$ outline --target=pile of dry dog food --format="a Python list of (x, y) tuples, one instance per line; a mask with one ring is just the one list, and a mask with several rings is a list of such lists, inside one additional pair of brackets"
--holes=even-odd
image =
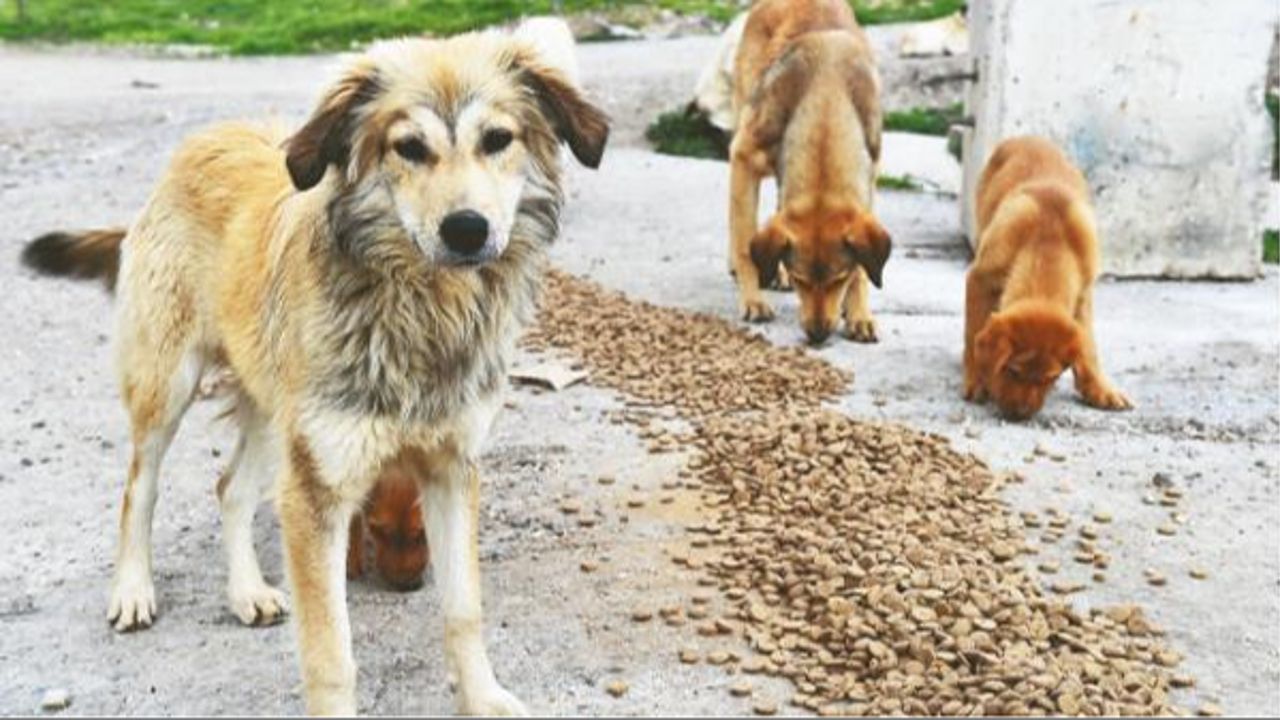
[[(1002, 479), (975, 458), (954, 451), (944, 439), (897, 426), (860, 422), (820, 407), (821, 402), (844, 390), (848, 376), (800, 350), (778, 348), (719, 319), (637, 303), (572, 276), (552, 273), (531, 346), (570, 352), (583, 363), (593, 383), (672, 408), (691, 430), (683, 435), (694, 454), (682, 476), (703, 494), (707, 521), (690, 525), (691, 550), (672, 558), (718, 592), (717, 603), (699, 596), (690, 610), (667, 608), (659, 614), (687, 616), (701, 637), (745, 640), (756, 655), (743, 659), (732, 651), (712, 653), (706, 659), (732, 673), (760, 673), (788, 678), (797, 689), (791, 703), (825, 714), (1033, 714), (1144, 715), (1177, 712), (1168, 699), (1169, 688), (1193, 682), (1171, 670), (1179, 661), (1138, 607), (1124, 606), (1081, 613), (1047, 595), (1022, 560), (1028, 549), (1018, 520), (999, 498)], [(728, 689), (736, 696), (751, 695), (750, 684), (738, 677)], [(752, 707), (763, 715), (777, 711), (772, 703), (758, 702)], [(699, 654), (687, 649), (679, 659), (696, 662)]]

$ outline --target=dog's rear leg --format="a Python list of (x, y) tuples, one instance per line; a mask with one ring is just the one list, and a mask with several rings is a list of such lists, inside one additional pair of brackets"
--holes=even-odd
[(482, 600), (478, 552), (479, 475), (474, 463), (450, 449), (432, 456), (423, 491), (424, 520), (433, 557), (434, 572), (441, 593), (445, 625), (445, 653), (451, 672), (457, 676), (459, 711), (465, 714), (515, 716), (528, 714), (523, 704), (496, 681), (483, 641)]
[(269, 625), (279, 621), (288, 610), (284, 593), (267, 584), (262, 575), (253, 543), (253, 519), (266, 485), (272, 481), (279, 466), (278, 447), (267, 419), (246, 397), (238, 401), (236, 412), (241, 434), (233, 459), (217, 487), (222, 518), (224, 546), (228, 562), (228, 596), (232, 612), (246, 625)]
[(107, 619), (120, 632), (149, 627), (156, 613), (155, 595), (151, 572), (152, 560), (151, 534), (153, 513), (157, 498), (160, 466), (185, 411), (193, 398), (199, 379), (201, 364), (195, 349), (167, 353), (162, 350), (145, 362), (126, 363), (123, 387), (124, 398), (130, 418), (133, 450), (122, 505), (116, 567)]

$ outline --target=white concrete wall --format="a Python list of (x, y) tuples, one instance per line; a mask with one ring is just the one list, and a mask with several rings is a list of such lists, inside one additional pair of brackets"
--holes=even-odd
[(1123, 276), (1246, 278), (1261, 271), (1261, 236), (1267, 212), (1272, 138), (1263, 100), (1268, 59), (1280, 14), (1280, 2), (1268, 0), (970, 0), (969, 20), (978, 79), (969, 91), (968, 110), (976, 126), (966, 133), (963, 216), (965, 231), (972, 238), (972, 201), (981, 167), (1001, 138), (1019, 134), (1040, 134), (1060, 143), (1086, 174), (1093, 190), (1103, 244), (1104, 271)]

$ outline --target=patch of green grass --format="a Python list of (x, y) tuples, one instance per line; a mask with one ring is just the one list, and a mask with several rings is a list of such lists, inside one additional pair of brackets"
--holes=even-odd
[(964, 8), (966, 0), (852, 0), (857, 20), (864, 25), (871, 25), (932, 20), (952, 14)]
[(661, 114), (646, 130), (645, 135), (657, 152), (670, 155), (710, 159), (728, 160), (728, 134), (711, 124), (704, 114), (691, 107)]
[(963, 117), (963, 103), (955, 103), (944, 107), (934, 108), (912, 108), (907, 110), (887, 112), (884, 117), (884, 130), (904, 132), (935, 136), (946, 136), (951, 125), (960, 121)]
[(877, 179), (877, 187), (881, 189), (916, 192), (922, 190), (922, 185), (909, 176), (881, 175)]
[[(665, 9), (686, 14), (701, 14), (725, 22), (742, 9), (734, 0), (401, 0), (27, 0), (25, 17), (19, 18), (16, 0), (0, 0), (0, 40), (87, 41), (120, 44), (195, 44), (212, 46), (234, 54), (284, 54), (345, 50), (379, 38), (428, 33), (444, 35), (504, 22), (523, 16), (559, 12), (570, 14), (587, 11), (621, 13), (638, 8)], [(934, 18), (956, 11), (964, 0), (851, 0), (861, 23), (870, 24)]]
[(1263, 262), (1271, 264), (1280, 264), (1280, 230), (1270, 229), (1263, 232)]

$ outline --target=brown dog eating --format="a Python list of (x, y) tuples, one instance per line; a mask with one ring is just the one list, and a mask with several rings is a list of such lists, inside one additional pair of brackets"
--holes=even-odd
[(1094, 219), (1084, 176), (1054, 144), (1038, 137), (1018, 137), (1001, 142), (984, 168), (977, 195), (978, 251), (967, 276), (964, 366), (966, 399), (980, 403), (991, 397), (1006, 416), (1022, 420), (1037, 413), (1058, 377), (1070, 367), (1077, 388), (1086, 403), (1097, 408), (1118, 410), (1132, 407), (1130, 401), (1102, 374), (1093, 333), (1093, 285), (1099, 271), (1100, 256)]
[(375, 567), (383, 581), (394, 590), (407, 591), (419, 589), (423, 584), (425, 571), (429, 558), (418, 481), (402, 463), (393, 463), (385, 469), (371, 493), (364, 510), (355, 514), (350, 523), (347, 562), (347, 578), (352, 579), (363, 576), (365, 555), (364, 534), (366, 527), (373, 542)]
[[(882, 130), (878, 75), (870, 45), (845, 0), (762, 0), (751, 9), (736, 58), (734, 102), (737, 126), (731, 149), (730, 256), (739, 291), (742, 318), (760, 323), (774, 317), (760, 290), (778, 278), (782, 287), (793, 284), (800, 298), (801, 324), (811, 344), (822, 343), (844, 317), (846, 335), (856, 341), (875, 342), (877, 329), (868, 304), (868, 281), (880, 287), (882, 270), (891, 250), (890, 236), (871, 213)], [(779, 178), (779, 211), (756, 233), (760, 181), (769, 176)]]

